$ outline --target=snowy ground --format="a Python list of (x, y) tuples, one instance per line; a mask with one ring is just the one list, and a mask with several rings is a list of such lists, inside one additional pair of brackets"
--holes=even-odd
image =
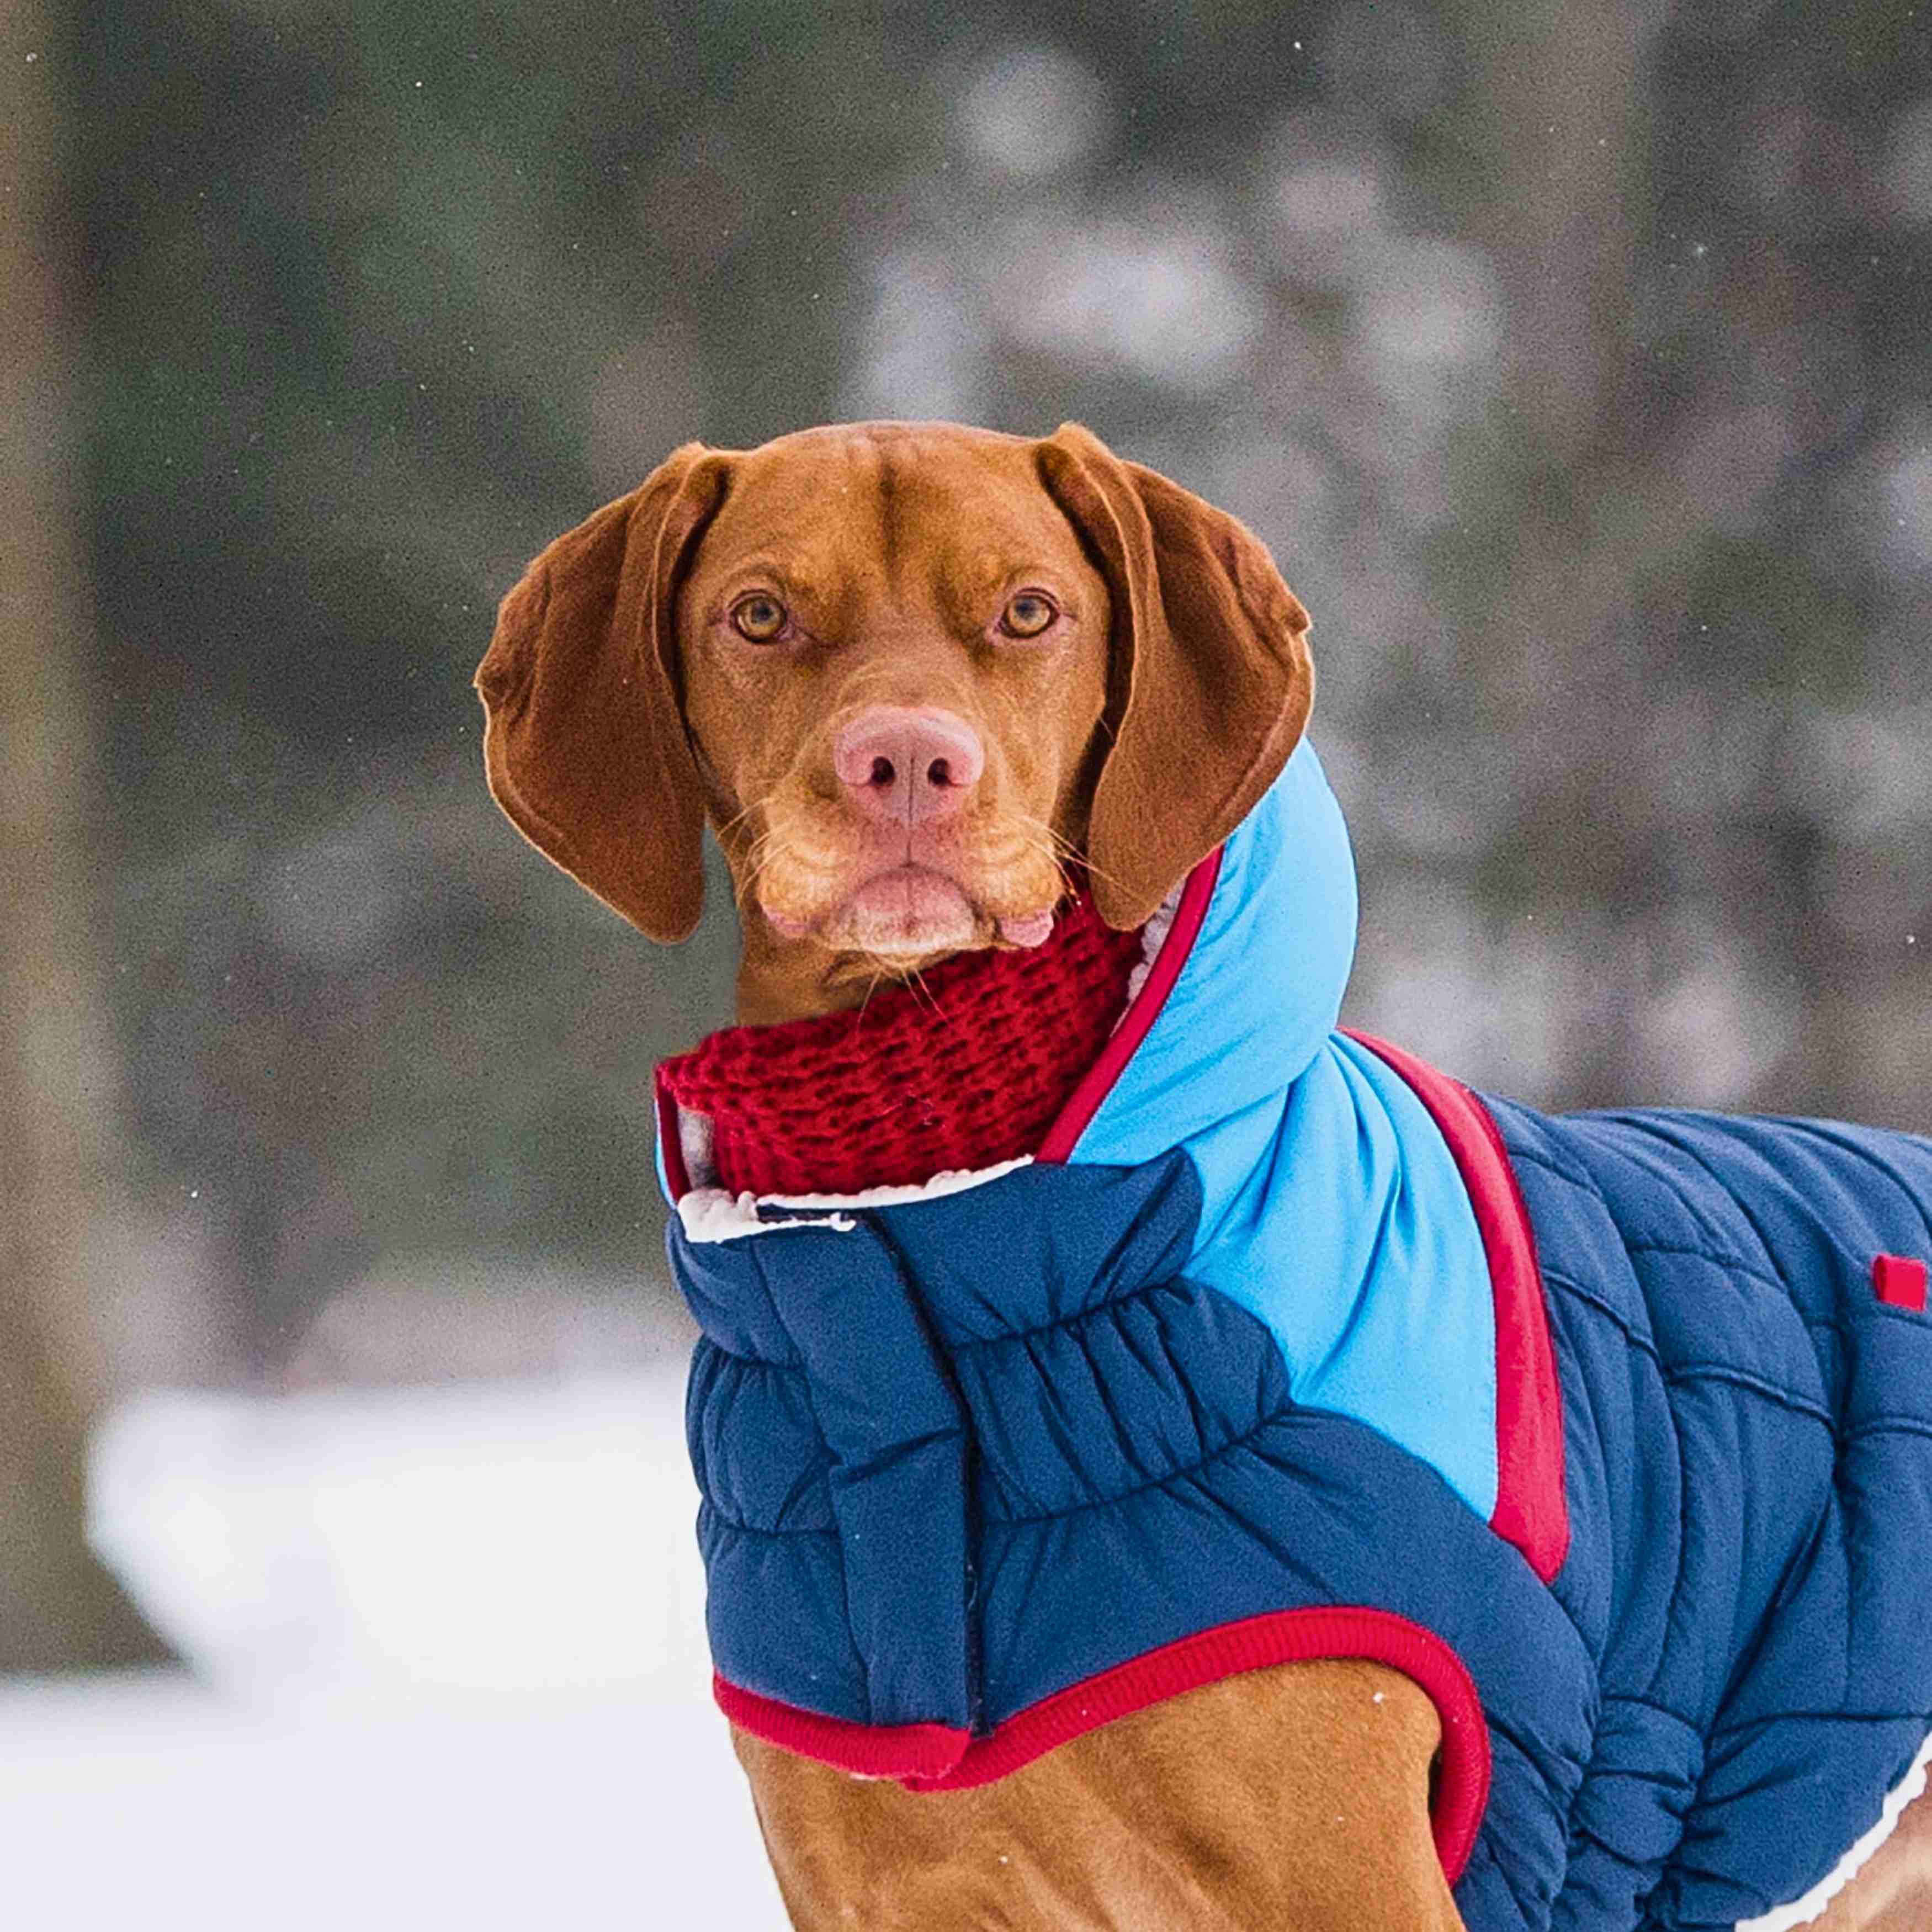
[(0, 1684), (0, 1867), (10, 1923), (74, 1928), (308, 1929), (699, 1928), (776, 1932), (784, 1923), (722, 1720), (710, 1703), (691, 1481), (681, 1434), (682, 1364), (616, 1378), (256, 1398), (198, 1395), (148, 1396), (114, 1417), (97, 1445), (94, 1540), (193, 1668), (127, 1678)]

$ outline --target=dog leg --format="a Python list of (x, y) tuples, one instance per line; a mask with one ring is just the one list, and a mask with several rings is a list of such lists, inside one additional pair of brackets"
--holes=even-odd
[(786, 1905), (798, 1932), (1462, 1932), (1430, 1835), (1426, 1793), (1440, 1728), (1432, 1704), (1409, 1679), (1372, 1664), (1330, 1662), (1286, 1665), (1224, 1679), (1075, 1739), (996, 1784), (956, 1792), (911, 1793), (892, 1782), (860, 1780), (734, 1732)]
[(1932, 1923), (1932, 1792), (1928, 1792), (1906, 1809), (1892, 1834), (1813, 1926), (1812, 1932), (1924, 1932)]

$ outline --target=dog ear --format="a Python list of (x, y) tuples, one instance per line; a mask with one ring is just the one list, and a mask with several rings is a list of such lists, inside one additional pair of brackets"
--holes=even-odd
[(1304, 730), (1313, 699), (1308, 614), (1284, 582), (1262, 542), (1239, 522), (1149, 469), (1120, 460), (1084, 427), (1068, 422), (1038, 446), (1044, 484), (1087, 542), (1110, 587), (1114, 629), (1108, 711), (1116, 729), (1096, 784), (1086, 843), (1096, 905), (1108, 926), (1123, 930), (1141, 926), (1182, 878), (1240, 823), (1280, 772)]
[(656, 941), (674, 942), (688, 935), (701, 911), (704, 800), (673, 671), (674, 596), (693, 544), (724, 498), (729, 459), (694, 442), (678, 449), (636, 489), (549, 544), (501, 602), (494, 638), (474, 679), (485, 708), (484, 755), (489, 788), (498, 805), (538, 850)]

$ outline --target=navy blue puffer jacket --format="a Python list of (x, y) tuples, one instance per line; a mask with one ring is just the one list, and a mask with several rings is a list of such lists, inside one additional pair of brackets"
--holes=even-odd
[(1792, 1924), (1911, 1773), (1932, 1726), (1932, 1327), (1922, 1309), (1932, 1244), (1932, 1142), (1840, 1126), (1653, 1111), (1552, 1118), (1473, 1095), (1400, 1053), (1334, 1030), (1354, 940), (1354, 878), (1339, 812), (1307, 746), (1148, 937), (1151, 965), (1093, 1080), (1036, 1159), (841, 1200), (733, 1198), (688, 1168), (702, 1124), (670, 1118), (660, 1148), (674, 1271), (701, 1327), (688, 1406), (720, 1703), (775, 1742), (851, 1768), (939, 1790), (993, 1778), (1108, 1718), (1229, 1672), (1299, 1656), (1371, 1656), (1410, 1672), (1436, 1701), (1445, 1736), (1434, 1811), (1438, 1845), (1471, 1932)]

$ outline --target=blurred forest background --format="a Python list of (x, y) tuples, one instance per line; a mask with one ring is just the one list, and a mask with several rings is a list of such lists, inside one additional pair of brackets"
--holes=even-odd
[[(1477, 1082), (1549, 1106), (1646, 1100), (1932, 1124), (1932, 14), (1887, 0), (1048, 4), (387, 6), (363, 0), (50, 0), (4, 9), (7, 601), (8, 1046), (7, 1349), (48, 1373), (0, 1399), (46, 1421), (141, 1384), (430, 1378), (632, 1361), (678, 1346), (649, 1138), (652, 1063), (728, 1018), (734, 919), (722, 890), (687, 946), (658, 952), (526, 848), (486, 797), (471, 676), (500, 596), (534, 551), (693, 436), (727, 447), (837, 417), (942, 416), (1036, 433), (1072, 416), (1252, 524), (1316, 616), (1318, 741), (1356, 837), (1365, 912), (1350, 1015)], [(15, 1658), (139, 1648), (107, 1607), (97, 1630)]]

